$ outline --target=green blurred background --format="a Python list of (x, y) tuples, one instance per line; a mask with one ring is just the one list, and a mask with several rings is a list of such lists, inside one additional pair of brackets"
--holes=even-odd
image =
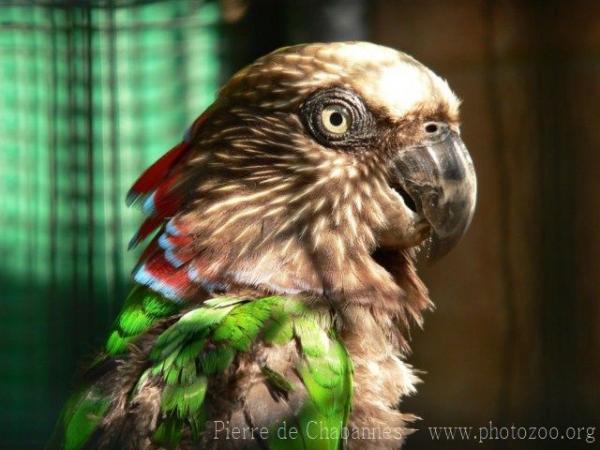
[[(600, 143), (597, 130), (600, 62), (600, 9), (594, 1), (362, 0), (78, 1), (0, 2), (0, 430), (1, 449), (41, 449), (72, 384), (74, 372), (98, 350), (129, 286), (129, 273), (137, 257), (125, 248), (141, 216), (125, 208), (124, 194), (141, 171), (180, 139), (182, 132), (212, 100), (218, 87), (233, 71), (273, 48), (298, 42), (366, 39), (407, 51), (445, 77), (463, 100), (464, 134), (478, 168), (481, 198), (472, 228), (460, 247), (441, 263), (422, 272), (439, 310), (426, 318), (426, 330), (415, 332), (413, 365), (428, 372), (418, 395), (406, 402), (404, 408), (425, 418), (417, 427), (499, 424), (600, 426), (600, 349), (599, 266), (596, 259), (600, 254)], [(483, 448), (567, 448), (555, 442), (489, 442)], [(407, 448), (437, 448), (423, 430), (409, 439)], [(468, 448), (466, 443), (444, 444), (440, 448)]]
[(0, 220), (0, 276), (2, 304), (1, 437), (7, 448), (39, 448), (51, 429), (77, 365), (92, 355), (111, 323), (126, 293), (135, 256), (125, 249), (139, 219), (136, 211), (126, 209), (122, 197), (137, 174), (177, 141), (187, 124), (211, 102), (219, 83), (221, 64), (219, 58), (219, 4), (173, 1), (121, 5), (96, 5), (72, 7), (66, 5), (6, 6), (0, 9)]

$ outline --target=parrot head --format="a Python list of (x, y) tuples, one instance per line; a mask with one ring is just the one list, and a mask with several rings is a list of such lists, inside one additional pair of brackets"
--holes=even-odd
[(149, 169), (132, 188), (131, 201), (142, 198), (148, 218), (135, 243), (152, 228), (162, 228), (136, 270), (136, 280), (174, 297), (195, 296), (197, 292), (252, 288), (285, 294), (304, 293), (341, 301), (397, 300), (410, 290), (403, 279), (405, 272), (414, 272), (411, 262), (417, 249), (431, 259), (445, 254), (463, 235), (473, 216), (476, 198), (476, 179), (472, 161), (460, 136), (457, 98), (444, 80), (410, 56), (388, 48), (361, 42), (298, 45), (284, 48), (263, 57), (234, 75), (223, 87), (213, 105), (192, 125), (183, 142)]

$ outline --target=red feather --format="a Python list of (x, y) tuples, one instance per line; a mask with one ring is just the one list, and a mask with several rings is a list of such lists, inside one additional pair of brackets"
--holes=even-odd
[(157, 252), (147, 260), (136, 274), (136, 282), (147, 285), (171, 298), (184, 298), (193, 286), (187, 272), (187, 267), (183, 267), (176, 269), (166, 260), (162, 252)]
[(184, 198), (178, 186), (181, 174), (177, 168), (192, 145), (192, 137), (209, 116), (209, 111), (205, 111), (194, 123), (186, 133), (183, 141), (170, 150), (144, 172), (132, 186), (127, 196), (127, 204), (130, 205), (142, 198), (145, 202), (143, 209), (148, 218), (144, 221), (130, 243), (130, 248), (134, 247), (156, 230), (160, 228), (159, 232), (152, 240), (142, 254), (134, 271), (134, 280), (151, 288), (174, 300), (182, 300), (194, 290), (194, 284), (190, 278), (189, 264), (194, 258), (196, 251), (191, 244), (192, 240), (181, 223), (173, 222)]
[(179, 178), (179, 176), (175, 175), (160, 184), (152, 195), (152, 213), (165, 219), (173, 215), (181, 205), (183, 198), (182, 193), (172, 189), (175, 185)]
[(127, 204), (132, 204), (139, 196), (153, 192), (162, 182), (185, 153), (191, 146), (189, 142), (181, 142), (170, 150), (146, 170), (136, 181), (131, 188), (127, 196)]
[(136, 233), (132, 238), (129, 243), (128, 249), (134, 248), (154, 231), (163, 224), (165, 218), (156, 216), (151, 216), (146, 219), (142, 224)]

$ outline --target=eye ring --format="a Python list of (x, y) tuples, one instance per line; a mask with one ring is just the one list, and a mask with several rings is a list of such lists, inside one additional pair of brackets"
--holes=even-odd
[(338, 105), (329, 105), (322, 108), (320, 116), (321, 124), (326, 131), (334, 135), (343, 135), (352, 127), (352, 117), (345, 107)]
[(375, 121), (373, 116), (359, 96), (351, 90), (338, 87), (333, 87), (317, 91), (310, 95), (300, 108), (301, 116), (307, 129), (320, 144), (335, 148), (347, 148), (365, 146), (374, 137)]

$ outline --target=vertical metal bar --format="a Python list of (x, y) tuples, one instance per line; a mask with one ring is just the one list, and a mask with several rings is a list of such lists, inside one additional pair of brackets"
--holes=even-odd
[[(94, 218), (95, 201), (94, 192), (94, 110), (93, 97), (94, 91), (92, 45), (92, 7), (89, 2), (85, 6), (81, 6), (83, 19), (82, 29), (83, 39), (82, 46), (84, 55), (82, 59), (85, 63), (83, 74), (85, 77), (84, 86), (86, 97), (85, 111), (86, 133), (85, 141), (86, 151), (86, 199), (87, 215), (86, 240), (87, 246), (86, 250), (87, 282), (86, 297), (85, 301), (90, 302), (88, 306), (88, 311), (92, 313), (95, 301), (94, 292), (94, 255), (95, 251), (94, 240), (95, 229)], [(89, 318), (91, 322), (97, 322), (94, 316)], [(94, 330), (96, 323), (91, 323)]]
[(50, 99), (47, 105), (47, 112), (49, 120), (48, 145), (48, 156), (49, 160), (48, 169), (48, 176), (49, 188), (47, 192), (48, 196), (49, 210), (48, 218), (49, 242), (49, 293), (51, 298), (54, 298), (57, 282), (57, 276), (56, 272), (57, 262), (57, 245), (55, 237), (57, 233), (57, 199), (58, 195), (56, 182), (57, 176), (57, 157), (56, 153), (57, 143), (57, 132), (56, 125), (58, 117), (58, 102), (57, 63), (58, 59), (57, 52), (57, 37), (55, 13), (55, 8), (49, 8), (45, 10), (50, 24), (50, 34), (49, 39), (51, 44), (50, 59), (50, 78), (49, 87)]
[[(87, 305), (83, 304), (86, 300), (81, 298), (80, 283), (81, 272), (80, 267), (80, 252), (79, 241), (81, 230), (79, 224), (79, 212), (77, 208), (81, 208), (79, 193), (79, 154), (78, 123), (77, 86), (79, 82), (78, 64), (79, 58), (77, 42), (79, 33), (78, 21), (79, 9), (66, 6), (64, 10), (66, 30), (65, 34), (67, 54), (67, 76), (66, 85), (68, 101), (67, 115), (68, 127), (68, 136), (63, 153), (68, 154), (68, 162), (64, 162), (69, 182), (68, 192), (69, 206), (68, 238), (70, 242), (70, 289), (61, 290), (61, 294), (68, 298), (69, 311), (72, 318), (76, 317), (81, 318), (70, 324), (69, 328), (71, 351), (73, 355), (80, 355), (81, 343), (81, 337), (86, 326), (83, 314)], [(63, 274), (65, 281), (67, 277)]]
[(109, 106), (111, 163), (110, 164), (110, 201), (112, 213), (110, 231), (112, 238), (112, 250), (111, 255), (113, 264), (112, 277), (113, 284), (108, 288), (109, 302), (108, 312), (110, 319), (114, 317), (116, 307), (115, 302), (120, 302), (124, 294), (124, 289), (122, 277), (123, 270), (122, 237), (122, 223), (121, 208), (122, 202), (120, 188), (120, 175), (121, 171), (118, 120), (118, 102), (117, 74), (118, 62), (116, 46), (116, 36), (115, 7), (112, 1), (109, 6), (108, 17), (109, 30), (108, 35), (108, 57), (109, 73), (108, 86), (110, 98)]

